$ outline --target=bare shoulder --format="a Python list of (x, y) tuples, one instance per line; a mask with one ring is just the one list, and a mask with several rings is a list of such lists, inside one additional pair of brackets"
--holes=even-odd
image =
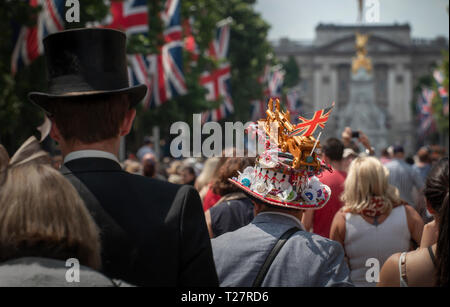
[(420, 217), (420, 216), (416, 210), (410, 205), (405, 203), (404, 205), (403, 203), (403, 205), (405, 209), (406, 214), (410, 216), (416, 216), (416, 215)]
[(382, 287), (398, 287), (400, 282), (398, 265), (401, 253), (397, 253), (392, 255), (391, 255), (384, 263), (380, 273), (380, 280), (377, 286)]

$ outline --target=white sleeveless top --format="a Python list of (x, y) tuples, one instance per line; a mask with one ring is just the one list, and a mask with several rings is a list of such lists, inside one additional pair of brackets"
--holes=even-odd
[(398, 206), (392, 210), (390, 214), (378, 227), (367, 222), (359, 214), (346, 213), (346, 231), (344, 244), (346, 254), (349, 259), (350, 271), (350, 275), (353, 282), (356, 286), (376, 286), (376, 282), (368, 282), (366, 278), (366, 272), (369, 276), (374, 276), (373, 271), (378, 269), (374, 267), (374, 261), (369, 261), (366, 267), (367, 259), (374, 258), (378, 260), (380, 272), (385, 261), (393, 254), (409, 250), (411, 236), (409, 231), (406, 214), (405, 206)]

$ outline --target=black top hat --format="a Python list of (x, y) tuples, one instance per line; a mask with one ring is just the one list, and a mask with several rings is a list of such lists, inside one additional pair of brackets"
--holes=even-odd
[(36, 92), (29, 93), (29, 99), (47, 111), (47, 103), (56, 98), (98, 96), (117, 93), (124, 93), (129, 95), (130, 105), (133, 107), (145, 97), (147, 90), (146, 85), (129, 86), (126, 53), (126, 36), (123, 32), (110, 29), (88, 28), (63, 31), (48, 35), (43, 41), (48, 72), (48, 93)]

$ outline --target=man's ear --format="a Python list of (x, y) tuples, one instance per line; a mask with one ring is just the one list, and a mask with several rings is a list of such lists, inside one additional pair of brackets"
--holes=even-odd
[(136, 109), (132, 108), (133, 109), (129, 109), (127, 112), (120, 128), (120, 136), (123, 136), (128, 135), (131, 130), (136, 114)]
[(60, 132), (54, 120), (51, 120), (52, 124), (51, 125), (50, 133), (50, 137), (54, 140), (59, 143), (61, 143), (62, 137)]

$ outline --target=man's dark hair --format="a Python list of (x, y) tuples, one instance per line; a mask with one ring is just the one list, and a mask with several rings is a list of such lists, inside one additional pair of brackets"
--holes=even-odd
[(328, 138), (322, 146), (322, 151), (327, 157), (333, 161), (341, 161), (343, 156), (344, 146), (344, 144), (339, 139), (335, 138)]
[(50, 117), (56, 124), (62, 136), (65, 140), (70, 142), (77, 141), (86, 144), (90, 144), (110, 139), (118, 136), (120, 128), (130, 104), (127, 95), (117, 95), (109, 95), (81, 97), (73, 97), (60, 99), (56, 99), (49, 105), (48, 110), (51, 114)]
[(256, 197), (248, 193), (245, 193), (248, 198), (253, 202), (251, 203), (256, 203), (256, 204), (264, 206), (268, 209), (270, 210), (271, 209), (274, 211), (279, 211), (288, 213), (289, 212), (297, 212), (300, 210), (298, 209), (291, 208), (287, 207), (284, 207), (273, 205), (263, 201)]

